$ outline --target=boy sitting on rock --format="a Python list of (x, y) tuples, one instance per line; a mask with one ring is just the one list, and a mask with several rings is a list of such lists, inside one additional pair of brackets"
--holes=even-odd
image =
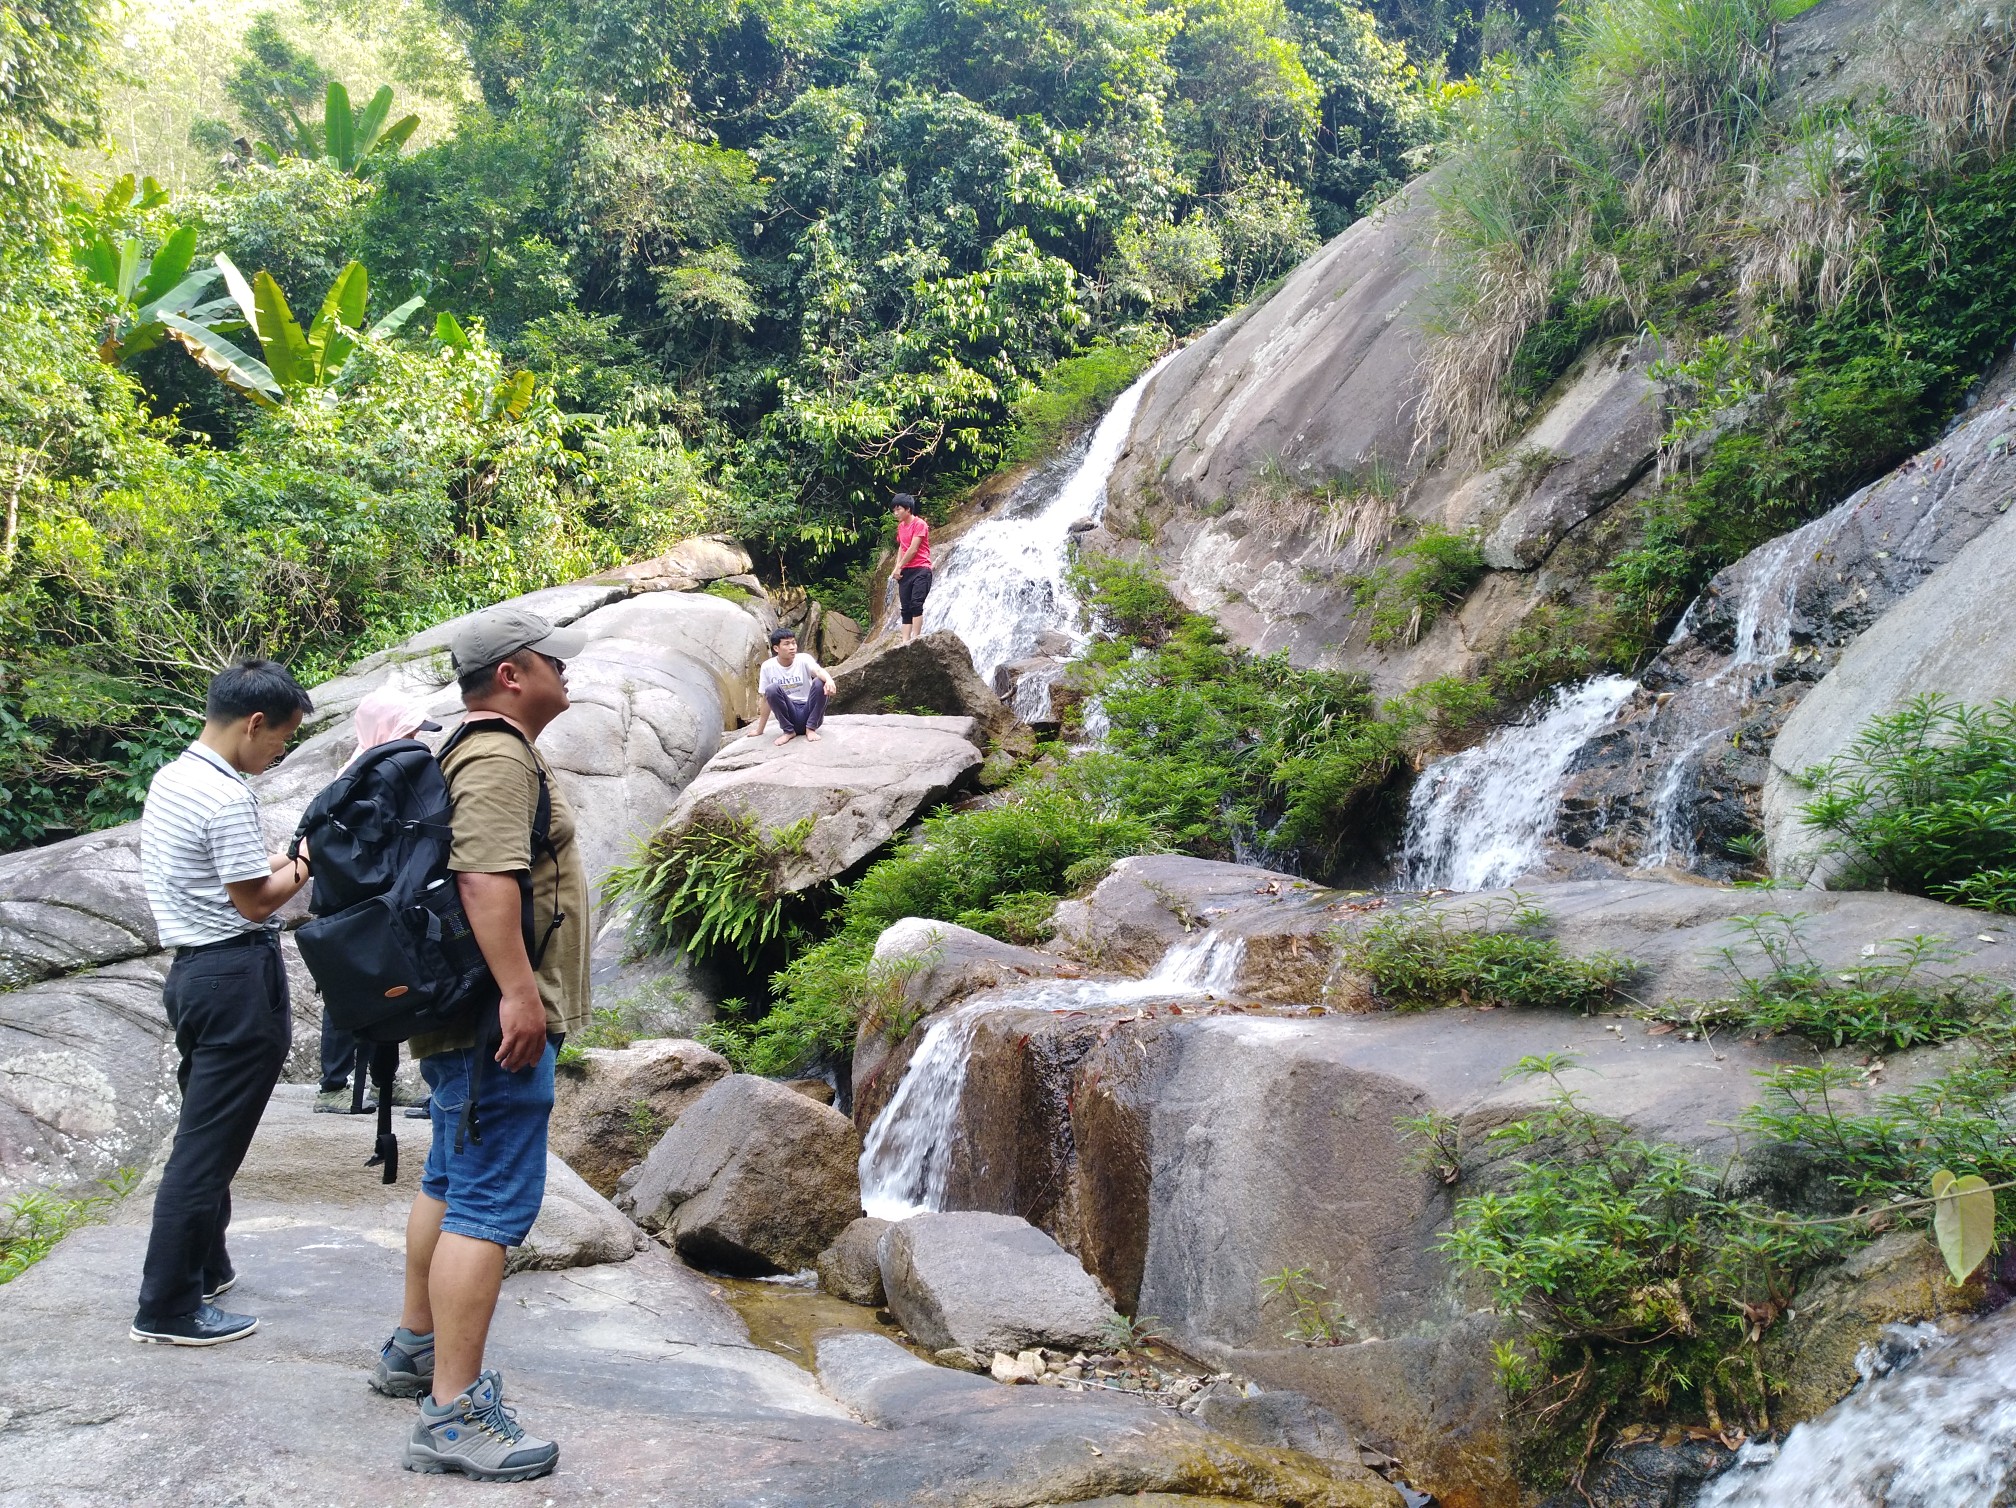
[(794, 631), (780, 628), (769, 636), (774, 655), (763, 663), (759, 673), (759, 692), (765, 704), (748, 736), (761, 737), (773, 712), (783, 732), (774, 742), (779, 747), (801, 735), (811, 742), (821, 741), (817, 730), (823, 722), (827, 697), (836, 689), (832, 676), (808, 654), (799, 653)]

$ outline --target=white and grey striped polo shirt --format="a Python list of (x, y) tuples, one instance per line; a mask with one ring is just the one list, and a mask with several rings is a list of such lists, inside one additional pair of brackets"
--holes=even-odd
[(157, 772), (151, 781), (141, 820), (141, 871), (162, 947), (192, 946), (219, 941), (278, 922), (250, 922), (230, 903), (226, 884), (267, 877), (271, 869), (261, 827), (257, 796), (242, 776), (221, 756), (198, 742)]

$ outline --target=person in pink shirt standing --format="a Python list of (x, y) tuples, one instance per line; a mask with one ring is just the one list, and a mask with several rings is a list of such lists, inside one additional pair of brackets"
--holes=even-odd
[(917, 500), (912, 494), (896, 494), (891, 504), (897, 528), (896, 576), (903, 639), (907, 642), (919, 637), (926, 600), (932, 586), (932, 577), (928, 522), (917, 512)]

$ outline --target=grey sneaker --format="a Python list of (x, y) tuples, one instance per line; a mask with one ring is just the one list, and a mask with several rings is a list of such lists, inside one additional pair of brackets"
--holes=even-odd
[(556, 1443), (530, 1436), (517, 1424), (514, 1412), (504, 1407), (501, 1377), (495, 1370), (486, 1369), (471, 1388), (441, 1407), (425, 1396), (420, 1401), (420, 1414), (406, 1445), (402, 1463), (406, 1470), (427, 1473), (455, 1472), (482, 1481), (519, 1481), (547, 1475), (556, 1467), (559, 1453)]
[(378, 1362), (368, 1382), (373, 1389), (388, 1397), (423, 1397), (431, 1392), (434, 1370), (434, 1335), (417, 1335), (401, 1326), (382, 1347)]

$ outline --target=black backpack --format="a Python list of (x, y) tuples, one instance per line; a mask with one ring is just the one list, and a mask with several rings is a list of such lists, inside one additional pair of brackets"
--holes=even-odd
[[(310, 803), (299, 821), (290, 854), (306, 839), (313, 882), (309, 920), (295, 934), (303, 959), (316, 981), (333, 1025), (370, 1045), (368, 1071), (378, 1090), (378, 1137), (371, 1165), (383, 1165), (385, 1184), (397, 1180), (397, 1142), (391, 1130), (391, 1091), (399, 1043), (417, 1035), (473, 1028), (477, 1040), (468, 1101), (456, 1134), (456, 1150), (482, 1134), (476, 1110), (483, 1070), (501, 1040), (498, 1015), (499, 992), (474, 937), (449, 865), (451, 800), (439, 760), (468, 738), (490, 733), (524, 739), (515, 725), (486, 718), (457, 728), (436, 755), (416, 739), (395, 740), (368, 749)], [(531, 875), (520, 874), (525, 941), (535, 972), (565, 916), (556, 911), (535, 943)], [(539, 792), (531, 836), (534, 865), (543, 855), (559, 863), (550, 840), (551, 798), (543, 768), (538, 768)], [(352, 1108), (362, 1110), (367, 1053), (359, 1049)]]

